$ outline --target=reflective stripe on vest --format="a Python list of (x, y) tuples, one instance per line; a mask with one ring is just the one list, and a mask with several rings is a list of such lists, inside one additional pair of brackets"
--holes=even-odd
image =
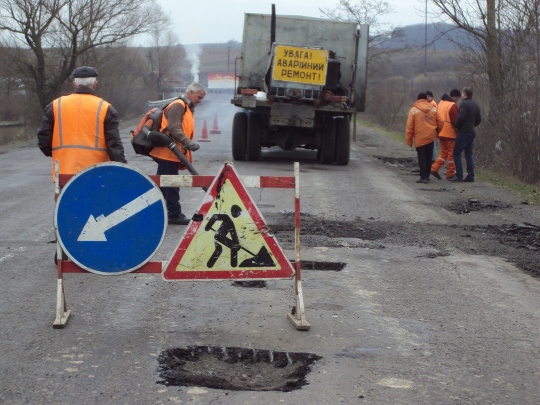
[[(166, 116), (166, 112), (171, 105), (175, 103), (181, 103), (185, 109), (182, 121), (182, 129), (183, 131), (189, 139), (193, 140), (194, 134), (194, 116), (192, 111), (182, 99), (178, 99), (169, 104), (165, 109), (163, 113), (160, 132), (167, 133), (168, 120)], [(157, 158), (165, 160), (179, 162), (179, 169), (185, 169), (184, 165), (182, 165), (174, 153), (167, 147), (154, 147), (151, 152), (150, 155)], [(191, 152), (184, 149), (181, 143), (175, 142), (179, 150), (184, 153), (189, 162), (192, 162)]]
[(102, 99), (93, 95), (74, 93), (68, 96), (60, 97), (53, 102), (54, 123), (52, 145), (53, 179), (54, 177), (54, 160), (60, 160), (60, 174), (75, 174), (86, 167), (109, 160), (104, 131), (104, 121), (110, 104)]

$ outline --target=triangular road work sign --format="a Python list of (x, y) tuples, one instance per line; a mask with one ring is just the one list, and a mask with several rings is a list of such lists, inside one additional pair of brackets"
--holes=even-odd
[(294, 276), (295, 272), (291, 263), (285, 256), (258, 209), (230, 163), (225, 163), (219, 174), (215, 178), (197, 212), (194, 216), (162, 275), (165, 280), (217, 280), (240, 279), (288, 279)]

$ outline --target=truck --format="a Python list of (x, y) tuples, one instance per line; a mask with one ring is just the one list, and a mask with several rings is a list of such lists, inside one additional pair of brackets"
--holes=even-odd
[[(241, 55), (235, 58), (235, 91), (230, 103), (240, 108), (233, 117), (232, 132), (232, 159), (239, 161), (260, 161), (262, 149), (278, 147), (285, 151), (290, 151), (300, 148), (317, 151), (317, 159), (324, 164), (348, 165), (350, 159), (351, 137), (351, 122), (356, 116), (356, 111), (364, 111), (365, 104), (369, 26), (352, 22), (300, 16), (276, 15), (274, 6), (271, 14), (245, 14)], [(355, 136), (356, 125), (353, 125), (353, 140)]]

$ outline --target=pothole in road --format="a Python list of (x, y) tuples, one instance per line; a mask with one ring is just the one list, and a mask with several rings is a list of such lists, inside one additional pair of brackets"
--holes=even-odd
[(504, 204), (495, 200), (493, 203), (483, 203), (475, 199), (468, 199), (470, 200), (449, 205), (449, 209), (459, 214), (464, 214), (469, 213), (475, 211), (494, 210), (510, 208), (513, 206), (509, 204)]
[(406, 167), (417, 166), (417, 162), (415, 159), (411, 158), (399, 158), (393, 157), (377, 156), (373, 156), (376, 158), (380, 160), (384, 163), (397, 167)]
[(301, 261), (301, 270), (314, 270), (337, 271), (341, 271), (347, 264), (343, 262), (327, 262), (307, 261)]
[(252, 288), (263, 288), (267, 286), (266, 281), (262, 280), (251, 280), (247, 281), (241, 280), (237, 280), (232, 283), (232, 285), (237, 287)]
[[(385, 238), (386, 234), (385, 232), (376, 221), (367, 221), (357, 217), (350, 217), (345, 221), (340, 221), (327, 219), (323, 219), (311, 214), (302, 214), (300, 226), (301, 234), (305, 236), (309, 235), (324, 236), (331, 238), (353, 238), (367, 240), (376, 240)], [(270, 228), (279, 238), (281, 234), (288, 232), (294, 232), (294, 225), (293, 214), (287, 214), (280, 218), (280, 223), (271, 225)]]
[(311, 365), (322, 357), (309, 353), (284, 352), (234, 347), (204, 346), (189, 346), (185, 348), (174, 348), (163, 351), (158, 358), (160, 375), (163, 380), (158, 382), (167, 386), (193, 386), (227, 390), (244, 391), (280, 391), (287, 392), (299, 389), (307, 384), (306, 377), (311, 370)]

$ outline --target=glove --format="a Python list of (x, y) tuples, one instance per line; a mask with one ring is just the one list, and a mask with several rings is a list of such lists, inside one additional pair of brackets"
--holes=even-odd
[(184, 145), (184, 148), (190, 151), (197, 151), (200, 147), (200, 145), (194, 142), (191, 142), (186, 145)]

